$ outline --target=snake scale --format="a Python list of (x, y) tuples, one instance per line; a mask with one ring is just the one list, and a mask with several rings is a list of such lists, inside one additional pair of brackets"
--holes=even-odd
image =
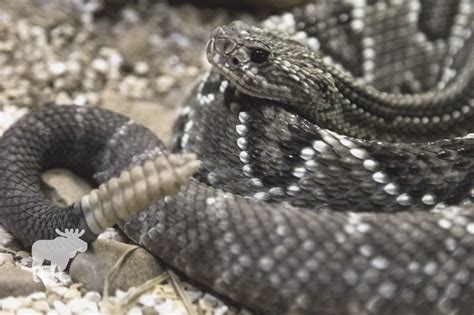
[[(121, 229), (134, 241), (192, 279), (251, 309), (269, 314), (472, 314), (474, 310), (474, 136), (474, 102), (473, 3), (469, 0), (434, 0), (386, 1), (364, 0), (356, 1), (318, 1), (285, 14), (268, 18), (259, 29), (237, 22), (215, 29), (207, 46), (207, 55), (212, 67), (190, 92), (175, 126), (173, 152), (194, 152), (201, 162), (199, 170), (173, 197), (169, 196), (119, 222)], [(54, 237), (54, 228), (84, 227), (91, 240), (96, 233), (85, 215), (93, 206), (92, 201), (61, 208), (45, 198), (41, 191), (40, 172), (51, 167), (66, 167), (99, 184), (119, 175), (121, 171), (170, 152), (150, 131), (127, 118), (97, 107), (48, 106), (23, 118), (5, 133), (0, 143), (0, 217), (3, 224), (27, 245), (37, 239)], [(101, 196), (106, 196), (113, 185), (108, 185)]]

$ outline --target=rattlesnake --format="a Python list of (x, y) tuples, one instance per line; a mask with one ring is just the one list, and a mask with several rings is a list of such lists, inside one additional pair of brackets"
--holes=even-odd
[[(190, 278), (250, 308), (270, 314), (470, 314), (474, 309), (474, 220), (473, 203), (474, 138), (471, 134), (474, 109), (472, 9), (471, 1), (366, 1), (318, 2), (264, 22), (261, 29), (238, 22), (214, 30), (206, 52), (213, 68), (198, 82), (186, 100), (176, 126), (172, 150), (194, 152), (201, 161), (199, 171), (187, 182), (186, 178), (199, 167), (190, 154), (177, 159), (149, 130), (124, 117), (99, 108), (64, 106), (48, 107), (26, 116), (5, 133), (0, 143), (0, 213), (2, 223), (27, 245), (38, 238), (53, 238), (55, 228), (83, 227), (90, 241), (105, 224), (112, 224), (160, 196), (169, 195), (118, 224), (129, 237)], [(80, 202), (62, 210), (45, 199), (41, 191), (39, 172), (50, 167), (66, 167), (99, 183), (108, 182)], [(121, 174), (120, 180), (107, 181), (129, 167), (158, 157), (155, 161)]]

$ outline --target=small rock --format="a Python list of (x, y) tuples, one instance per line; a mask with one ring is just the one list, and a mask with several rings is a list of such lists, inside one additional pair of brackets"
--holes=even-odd
[(101, 300), (101, 296), (98, 292), (92, 291), (88, 291), (84, 296), (84, 298), (92, 302), (96, 302), (96, 303), (100, 301)]
[(145, 294), (141, 295), (139, 299), (139, 303), (143, 305), (148, 307), (153, 306), (156, 304), (158, 298), (156, 294), (152, 293), (148, 293), (150, 294)]
[(58, 295), (62, 297), (65, 297), (66, 293), (70, 290), (68, 288), (61, 286), (57, 286), (59, 287), (55, 287), (51, 288), (51, 292), (52, 291)]
[(13, 297), (9, 297), (0, 301), (0, 309), (8, 311), (14, 311), (18, 309), (22, 306), (22, 302), (18, 299)]
[(127, 313), (127, 315), (141, 315), (143, 314), (140, 308), (138, 307), (132, 307)]
[(55, 103), (60, 104), (67, 104), (72, 103), (72, 99), (68, 93), (64, 91), (58, 93), (55, 99)]
[(39, 300), (41, 301), (34, 301), (32, 304), (33, 309), (37, 310), (37, 311), (45, 313), (46, 312), (50, 310), (50, 307), (47, 301), (43, 300)]
[(190, 300), (190, 301), (194, 303), (195, 302), (203, 297), (204, 293), (200, 291), (193, 291), (187, 290), (186, 292), (188, 297)]
[[(72, 282), (69, 275), (65, 271), (59, 272), (52, 272), (51, 266), (37, 266), (30, 269), (37, 278), (38, 276), (47, 288), (51, 288), (53, 291), (57, 289), (65, 286), (69, 286)], [(66, 292), (62, 292), (63, 295)], [(55, 292), (58, 294), (60, 293)]]
[(166, 300), (165, 302), (155, 306), (155, 311), (156, 311), (160, 314), (168, 314), (181, 315), (185, 315), (188, 313), (187, 312), (182, 303), (177, 301), (170, 300)]
[(55, 308), (59, 313), (59, 314), (64, 315), (71, 315), (71, 312), (65, 304), (60, 301), (57, 300), (53, 302), (53, 304)]
[(25, 296), (37, 291), (45, 291), (45, 285), (40, 281), (36, 282), (34, 281), (32, 273), (21, 269), (17, 267), (5, 266), (0, 267), (0, 298), (11, 296)]
[(193, 66), (190, 66), (186, 68), (186, 75), (190, 77), (193, 77), (198, 75), (199, 73), (199, 69), (197, 67)]
[(36, 310), (32, 308), (21, 308), (16, 311), (16, 315), (41, 315), (41, 313)]
[(163, 93), (168, 92), (175, 83), (177, 79), (169, 75), (164, 75), (156, 79), (156, 88), (158, 92)]
[[(104, 281), (108, 274), (119, 258), (128, 251), (133, 249), (135, 246), (130, 245), (114, 241), (100, 240), (96, 240), (87, 252), (78, 254), (72, 261), (70, 267), (70, 275), (74, 282), (79, 282), (83, 283), (85, 289), (100, 292), (102, 292), (104, 287)], [(109, 281), (109, 294), (113, 295), (117, 289), (126, 290), (133, 286), (138, 286), (148, 280), (158, 276), (163, 272), (162, 268), (154, 257), (148, 252), (142, 248), (138, 248), (133, 250), (123, 262), (119, 269)]]
[(112, 227), (107, 227), (103, 232), (98, 235), (97, 239), (109, 240), (122, 241), (123, 241), (123, 237), (120, 234), (118, 230)]
[(92, 63), (93, 68), (99, 72), (105, 74), (109, 69), (109, 65), (106, 60), (105, 60), (101, 58), (96, 58), (98, 59), (94, 59)]
[(227, 313), (229, 309), (227, 306), (223, 305), (219, 307), (217, 307), (214, 311), (214, 315), (223, 315)]
[(127, 75), (119, 85), (119, 90), (122, 95), (133, 98), (146, 98), (150, 93), (149, 86), (149, 82), (147, 79), (139, 77), (132, 75)]
[(81, 297), (81, 294), (77, 289), (73, 288), (69, 288), (63, 296), (64, 299), (68, 300), (76, 298)]
[(31, 294), (30, 293), (29, 298), (32, 300), (37, 301), (44, 300), (46, 297), (46, 293), (44, 292), (36, 292)]
[(73, 313), (78, 314), (83, 314), (89, 312), (98, 312), (98, 309), (97, 304), (92, 302), (85, 299), (78, 298), (74, 298), (76, 299), (73, 299), (67, 303), (67, 306)]
[[(121, 300), (125, 298), (127, 296), (127, 292), (123, 291), (119, 289), (117, 289), (115, 293), (115, 297), (117, 300)], [(128, 292), (128, 293), (132, 294), (136, 291), (136, 287), (132, 287)]]
[(150, 69), (149, 65), (146, 62), (140, 61), (135, 64), (134, 69), (135, 73), (140, 74), (138, 75), (143, 75), (147, 73)]
[(49, 70), (53, 75), (58, 76), (63, 74), (66, 72), (67, 68), (65, 64), (61, 62), (57, 62), (49, 64)]

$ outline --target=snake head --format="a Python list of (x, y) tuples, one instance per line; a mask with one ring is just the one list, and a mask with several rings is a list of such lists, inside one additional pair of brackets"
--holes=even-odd
[(237, 20), (229, 25), (217, 27), (213, 32), (207, 46), (207, 57), (209, 62), (234, 86), (243, 93), (255, 97), (273, 100), (297, 107), (305, 111), (315, 106), (328, 106), (320, 99), (327, 99), (329, 94), (335, 91), (335, 87), (333, 79), (329, 72), (325, 71), (323, 61), (305, 46), (294, 40), (286, 33), (267, 30), (251, 26)]

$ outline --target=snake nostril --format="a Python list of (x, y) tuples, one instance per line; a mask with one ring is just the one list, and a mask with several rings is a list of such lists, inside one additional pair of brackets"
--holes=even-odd
[(232, 65), (236, 66), (239, 65), (239, 60), (235, 57), (231, 59), (231, 61)]

